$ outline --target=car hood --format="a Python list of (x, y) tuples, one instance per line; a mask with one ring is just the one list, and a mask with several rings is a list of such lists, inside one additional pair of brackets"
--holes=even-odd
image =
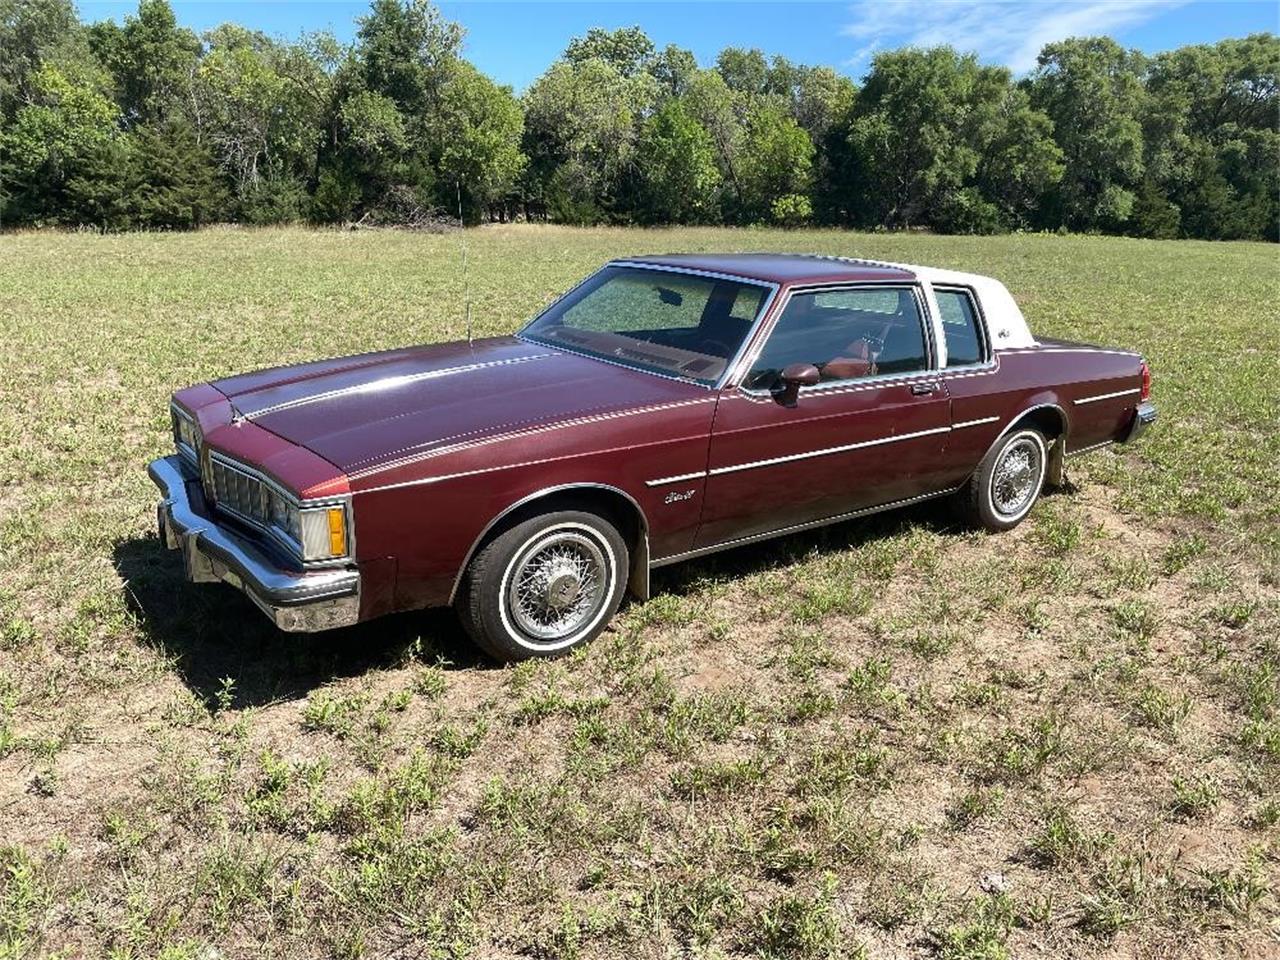
[(214, 382), (213, 386), (229, 398), (236, 417), (250, 421), (321, 456), (346, 472), (366, 472), (378, 465), (460, 441), (477, 439), (514, 428), (544, 425), (588, 415), (674, 401), (705, 394), (704, 388), (508, 337), (391, 351), (255, 372)]

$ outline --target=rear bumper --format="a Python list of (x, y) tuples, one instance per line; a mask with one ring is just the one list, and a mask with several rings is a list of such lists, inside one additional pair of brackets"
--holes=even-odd
[(360, 572), (336, 567), (311, 571), (292, 567), (228, 525), (215, 519), (206, 504), (195, 471), (177, 454), (150, 462), (147, 473), (161, 490), (162, 498), (156, 507), (159, 535), (168, 548), (182, 551), (186, 579), (193, 582), (226, 582), (245, 593), (283, 631), (311, 632), (351, 625), (359, 620), (360, 594)]
[(1133, 420), (1120, 442), (1127, 443), (1137, 440), (1157, 419), (1157, 410), (1154, 404), (1149, 401), (1144, 401), (1137, 407)]

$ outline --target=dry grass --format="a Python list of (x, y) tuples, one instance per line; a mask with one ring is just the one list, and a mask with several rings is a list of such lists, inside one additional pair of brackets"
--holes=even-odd
[(939, 508), (892, 514), (659, 571), (653, 601), (628, 607), (597, 644), (563, 661), (499, 669), (476, 658), (447, 612), (404, 616), (317, 638), (278, 635), (229, 588), (185, 585), (152, 534), (154, 494), (142, 466), (168, 446), (165, 398), (174, 387), (249, 367), (461, 335), (457, 237), (282, 230), (111, 237), (39, 234), (0, 238), (0, 844), (0, 956), (748, 957), (1267, 956), (1278, 950), (1280, 823), (1280, 414), (1275, 387), (1280, 321), (1275, 247), (1055, 237), (961, 238), (692, 230), (649, 232), (521, 227), (469, 234), (477, 333), (505, 332), (607, 256), (665, 249), (799, 249), (920, 261), (993, 273), (1009, 282), (1037, 331), (1139, 348), (1152, 359), (1163, 420), (1138, 449), (1099, 453), (1072, 466), (1078, 491), (1049, 496), (1018, 531), (996, 538), (958, 529)]

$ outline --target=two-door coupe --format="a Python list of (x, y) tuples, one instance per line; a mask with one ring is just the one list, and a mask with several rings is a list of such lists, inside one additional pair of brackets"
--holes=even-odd
[(1060, 480), (1064, 456), (1135, 438), (1155, 419), (1148, 366), (1138, 354), (1034, 337), (1005, 286), (984, 276), (896, 264), (808, 255), (654, 255), (611, 262), (559, 299), (515, 336), (403, 349), (244, 374), (178, 391), (171, 402), (176, 454), (152, 462), (148, 471), (164, 494), (157, 511), (162, 538), (182, 554), (188, 579), (236, 585), (285, 630), (318, 631), (405, 610), (452, 603), (475, 642), (500, 659), (560, 654), (600, 633), (627, 592), (646, 598), (651, 567), (949, 493), (973, 521), (995, 531), (1011, 528), (1025, 517), (1045, 484)]

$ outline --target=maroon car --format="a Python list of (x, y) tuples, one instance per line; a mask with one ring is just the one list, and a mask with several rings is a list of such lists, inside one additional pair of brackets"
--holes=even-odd
[(1148, 368), (1138, 354), (1034, 337), (1006, 288), (987, 277), (912, 266), (814, 256), (674, 255), (611, 261), (513, 336), (396, 350), (250, 373), (180, 390), (171, 401), (176, 454), (153, 462), (148, 472), (164, 493), (158, 508), (161, 536), (182, 555), (189, 580), (228, 582), (245, 592), (282, 630), (324, 630), (395, 612), (452, 603), (476, 643), (504, 660), (558, 654), (599, 634), (627, 592), (646, 598), (650, 569), (721, 549), (948, 494), (973, 521), (995, 531), (1013, 527), (1028, 513), (1044, 485), (1061, 479), (1063, 457), (1136, 437), (1155, 419)]

